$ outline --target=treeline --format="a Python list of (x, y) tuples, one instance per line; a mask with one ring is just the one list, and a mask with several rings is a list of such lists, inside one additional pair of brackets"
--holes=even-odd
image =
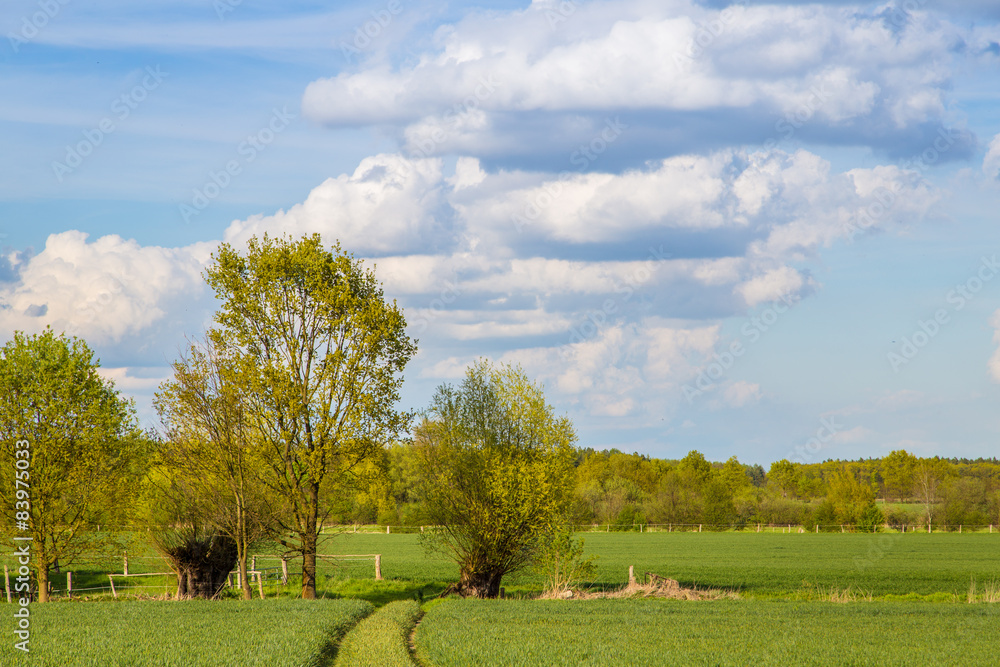
[[(575, 524), (606, 524), (623, 529), (642, 524), (697, 524), (739, 527), (756, 524), (790, 524), (839, 530), (841, 524), (867, 529), (880, 525), (977, 525), (1000, 524), (1000, 462), (996, 459), (965, 459), (919, 458), (901, 449), (882, 458), (851, 461), (833, 460), (812, 464), (777, 461), (766, 470), (758, 464), (745, 465), (734, 456), (724, 462), (710, 462), (697, 450), (676, 461), (611, 450), (598, 451), (588, 448), (577, 451), (572, 509), (568, 520)], [(372, 484), (336, 495), (330, 516), (333, 521), (345, 524), (424, 525), (430, 522), (418, 493), (417, 463), (411, 446), (397, 443), (384, 451), (379, 466), (384, 474), (371, 476)]]

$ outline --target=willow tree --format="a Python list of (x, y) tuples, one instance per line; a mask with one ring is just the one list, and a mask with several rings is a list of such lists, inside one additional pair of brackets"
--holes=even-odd
[(315, 598), (317, 548), (323, 517), (323, 494), (346, 481), (409, 426), (410, 414), (396, 410), (404, 367), (417, 348), (406, 334), (403, 314), (395, 303), (388, 303), (374, 273), (336, 245), (327, 250), (319, 235), (277, 239), (266, 236), (250, 239), (244, 255), (228, 244), (221, 244), (205, 274), (221, 303), (210, 338), (227, 343), (234, 381), (246, 402), (246, 415), (259, 442), (262, 480), (287, 503), (287, 513), (278, 519), (283, 547), (302, 556), (302, 598)]
[[(30, 551), (39, 601), (48, 600), (49, 571), (58, 562), (65, 566), (88, 554), (105, 549), (113, 542), (106, 531), (120, 525), (138, 495), (151, 441), (139, 430), (132, 402), (119, 396), (112, 382), (98, 374), (99, 363), (83, 340), (46, 330), (34, 336), (18, 332), (0, 351), (0, 528), (16, 536), (30, 537)], [(103, 534), (96, 531), (98, 524), (105, 527)]]
[(415, 429), (414, 446), (421, 464), (421, 492), (431, 519), (441, 527), (427, 534), (428, 546), (445, 552), (455, 559), (460, 569), (460, 580), (452, 589), (462, 596), (497, 598), (503, 577), (530, 564), (550, 541), (557, 524), (564, 520), (572, 489), (575, 435), (569, 419), (555, 416), (540, 387), (531, 382), (520, 368), (508, 366), (494, 367), (482, 360), (469, 368), (460, 387), (440, 386), (422, 423)]
[[(211, 573), (199, 573), (199, 562), (184, 561), (185, 557), (213, 554), (212, 558), (203, 561), (205, 567), (221, 569), (225, 562), (214, 555), (228, 550), (208, 547), (228, 542), (220, 538), (225, 535), (234, 547), (243, 597), (248, 600), (252, 598), (247, 565), (250, 547), (269, 534), (276, 505), (260, 482), (258, 442), (247, 413), (248, 401), (240, 390), (237, 361), (229, 359), (226, 341), (210, 339), (191, 345), (187, 353), (173, 364), (173, 378), (162, 384), (153, 402), (167, 431), (158, 451), (155, 476), (151, 478), (154, 502), (151, 520), (162, 528), (157, 543), (174, 564), (180, 583), (187, 579), (215, 582)], [(193, 594), (213, 596), (218, 592), (207, 587)], [(202, 550), (194, 547), (202, 542), (206, 545)], [(180, 584), (179, 596), (185, 592)]]

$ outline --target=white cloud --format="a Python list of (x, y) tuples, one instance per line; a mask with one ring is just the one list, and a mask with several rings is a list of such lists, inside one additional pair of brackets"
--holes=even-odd
[(231, 223), (225, 234), (226, 242), (241, 244), (252, 236), (279, 231), (295, 236), (320, 232), (327, 238), (340, 240), (345, 247), (356, 253), (383, 253), (404, 250), (412, 251), (429, 243), (429, 239), (437, 237), (446, 232), (443, 221), (436, 215), (441, 204), (441, 190), (444, 185), (441, 161), (437, 159), (408, 159), (398, 155), (383, 154), (363, 159), (353, 173), (328, 179), (311, 191), (305, 202), (268, 216), (259, 215)]
[[(905, 26), (895, 29), (878, 16), (817, 5), (732, 7), (715, 11), (684, 0), (654, 3), (643, 0), (573, 3), (569, 14), (558, 3), (538, 2), (523, 10), (469, 14), (459, 22), (438, 28), (432, 47), (395, 69), (380, 58), (358, 69), (310, 83), (301, 103), (306, 116), (335, 125), (397, 125), (406, 148), (423, 154), (486, 153), (533, 150), (529, 136), (581, 136), (571, 128), (575, 115), (594, 117), (623, 110), (685, 113), (704, 110), (754, 112), (806, 122), (854, 137), (859, 126), (878, 134), (890, 129), (902, 132), (943, 119), (956, 44), (972, 36), (926, 12), (911, 12)], [(527, 114), (531, 122), (518, 124), (511, 115)], [(534, 150), (548, 150), (546, 142), (535, 142)], [(584, 135), (590, 123), (577, 123)]]
[(49, 235), (43, 250), (17, 267), (19, 278), (18, 282), (0, 287), (0, 326), (6, 331), (21, 330), (38, 333), (48, 325), (84, 337), (91, 343), (118, 342), (183, 316), (183, 306), (204, 291), (201, 273), (215, 244), (203, 243), (181, 248), (143, 246), (115, 235), (104, 236), (88, 244), (86, 234), (77, 230)]
[(752, 383), (740, 380), (729, 382), (722, 388), (722, 396), (725, 403), (732, 407), (742, 407), (748, 404), (758, 402), (762, 397), (762, 393), (760, 385), (756, 383)]

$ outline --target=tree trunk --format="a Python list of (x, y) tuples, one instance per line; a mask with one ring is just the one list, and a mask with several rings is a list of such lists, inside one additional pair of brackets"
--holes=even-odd
[(499, 597), (500, 590), (503, 573), (498, 571), (470, 572), (463, 570), (460, 576), (460, 580), (453, 590), (463, 597), (487, 598), (491, 599)]
[(48, 568), (47, 565), (38, 567), (36, 576), (37, 580), (37, 601), (41, 603), (49, 601), (48, 588), (49, 583)]
[(240, 584), (242, 595), (244, 600), (252, 600), (252, 595), (247, 570), (248, 544), (246, 526), (246, 513), (242, 503), (242, 500), (238, 498), (237, 503), (237, 538), (236, 542)]
[(306, 529), (301, 538), (303, 555), (301, 599), (316, 599), (316, 557), (318, 537), (319, 489), (318, 484), (310, 484), (308, 502), (306, 510)]

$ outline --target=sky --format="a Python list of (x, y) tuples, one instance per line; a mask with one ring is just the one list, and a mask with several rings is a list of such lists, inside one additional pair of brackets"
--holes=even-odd
[(477, 358), (521, 365), (576, 427), (579, 445), (678, 459), (695, 448), (711, 459), (761, 463), (879, 457), (901, 448), (919, 456), (980, 457), (1000, 452), (1000, 112), (1000, 4), (992, 0), (896, 0), (888, 3), (655, 0), (497, 2), (158, 0), (7, 0), (0, 11), (0, 337), (52, 327), (87, 340), (118, 389), (135, 400), (143, 427), (159, 426), (150, 400), (188, 340), (204, 334), (218, 306), (202, 275), (220, 241), (241, 248), (251, 236), (319, 234), (363, 260), (403, 310), (419, 351), (406, 369), (401, 408), (422, 410), (439, 384), (458, 381)]

